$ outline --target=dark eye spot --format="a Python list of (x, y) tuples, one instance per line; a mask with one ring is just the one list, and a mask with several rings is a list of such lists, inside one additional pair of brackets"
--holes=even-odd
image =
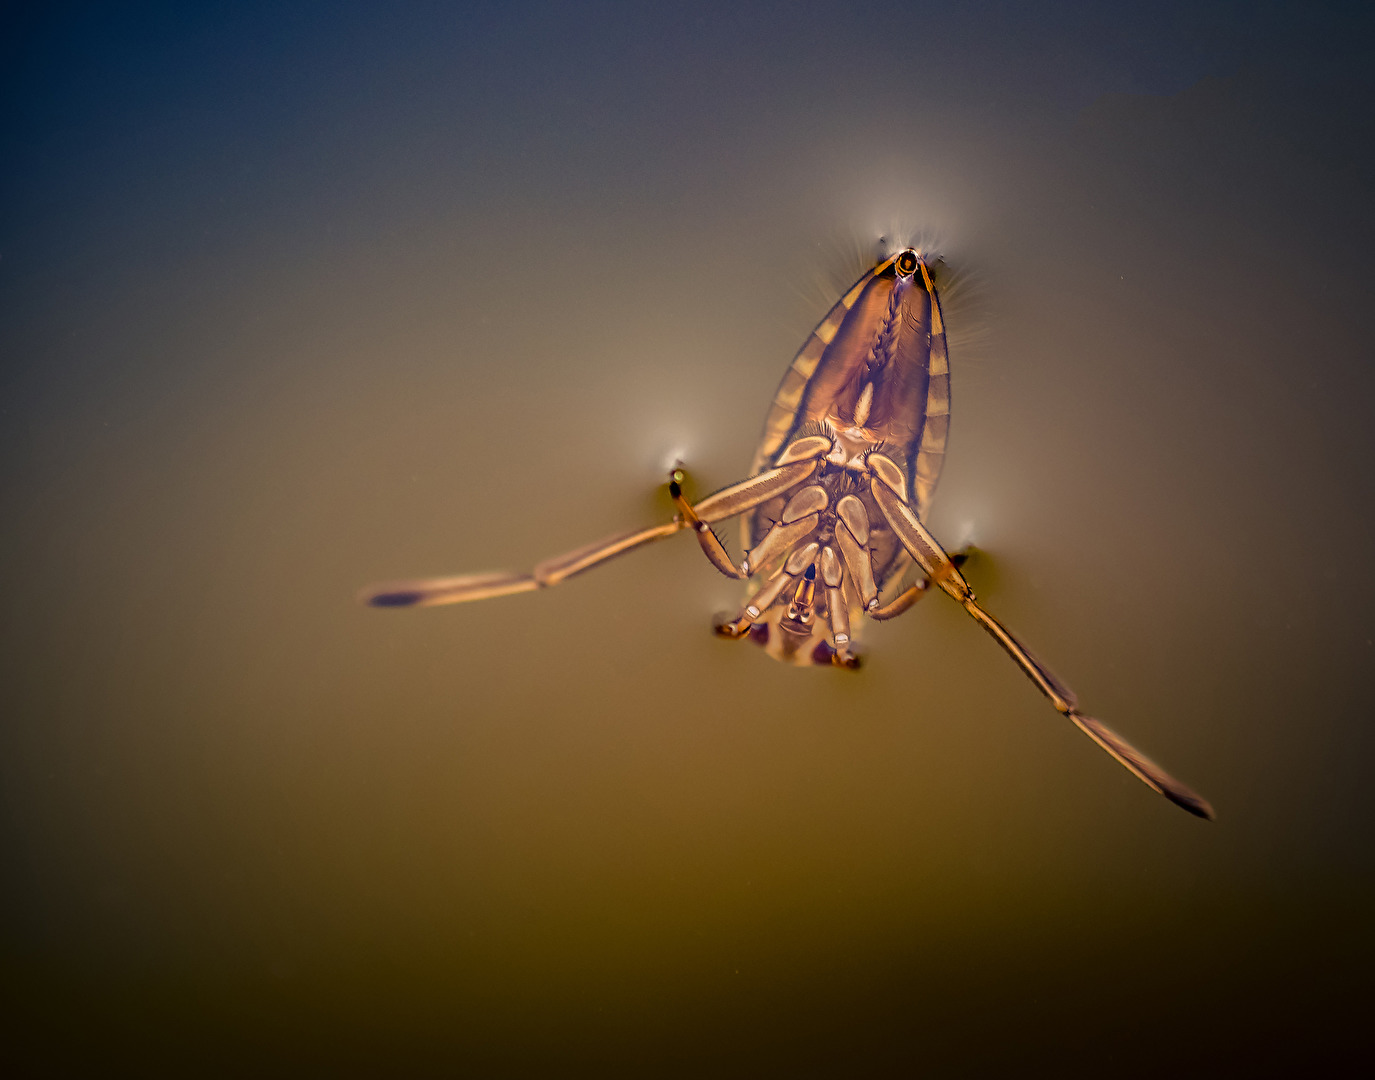
[(912, 274), (916, 271), (918, 264), (918, 260), (915, 252), (909, 250), (901, 253), (897, 258), (895, 264), (895, 269), (899, 276), (908, 276)]

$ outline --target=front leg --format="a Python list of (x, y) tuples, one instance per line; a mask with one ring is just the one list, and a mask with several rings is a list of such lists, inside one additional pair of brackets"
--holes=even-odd
[(720, 490), (697, 503), (694, 510), (703, 522), (714, 523), (739, 515), (795, 487), (814, 473), (819, 463), (833, 449), (833, 440), (822, 434), (801, 437), (792, 443), (774, 460), (775, 467)]
[(694, 508), (697, 515), (703, 522), (714, 523), (734, 517), (792, 489), (813, 474), (818, 464), (814, 459), (780, 466), (729, 486), (699, 501)]
[[(708, 560), (725, 576), (737, 579), (749, 578), (766, 560), (757, 552), (751, 552), (738, 569), (709, 525), (744, 513), (776, 497), (787, 494), (813, 475), (820, 461), (834, 444), (827, 436), (813, 435), (794, 440), (776, 459), (775, 467), (720, 490), (691, 506), (683, 496), (681, 485), (684, 475), (676, 466), (670, 473), (670, 494), (684, 523), (693, 529)], [(814, 509), (823, 509), (827, 503), (823, 489), (815, 487), (802, 489), (810, 493), (808, 507), (784, 518), (790, 522)], [(799, 497), (794, 496), (788, 507), (793, 509)]]

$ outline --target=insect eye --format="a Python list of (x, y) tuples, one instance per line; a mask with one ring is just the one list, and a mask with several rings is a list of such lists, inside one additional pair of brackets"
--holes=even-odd
[(915, 252), (909, 250), (901, 253), (897, 258), (895, 262), (896, 273), (900, 276), (907, 276), (912, 274), (916, 271), (918, 264), (918, 260)]

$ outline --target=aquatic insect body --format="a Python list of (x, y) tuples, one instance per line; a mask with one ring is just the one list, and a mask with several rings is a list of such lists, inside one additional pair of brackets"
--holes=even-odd
[[(729, 639), (751, 639), (784, 663), (858, 668), (851, 642), (865, 619), (891, 620), (936, 587), (957, 602), (1005, 650), (1053, 706), (1144, 783), (1190, 813), (1212, 819), (1212, 807), (1079, 707), (1076, 698), (1013, 634), (982, 607), (960, 568), (964, 556), (948, 554), (923, 523), (944, 459), (950, 420), (950, 383), (945, 327), (928, 260), (908, 248), (882, 260), (849, 289), (811, 334), (792, 362), (775, 394), (748, 477), (693, 504), (684, 497), (680, 468), (670, 473), (669, 490), (678, 512), (671, 522), (619, 535), (546, 561), (524, 576), (501, 573), (391, 583), (366, 590), (362, 598), (376, 606), (432, 606), (539, 590), (646, 544), (690, 529), (713, 566), (726, 576), (754, 583), (735, 619), (718, 621), (715, 632)], [(736, 565), (711, 526), (739, 517), (746, 556)], [(920, 572), (915, 584), (900, 588), (912, 568)]]

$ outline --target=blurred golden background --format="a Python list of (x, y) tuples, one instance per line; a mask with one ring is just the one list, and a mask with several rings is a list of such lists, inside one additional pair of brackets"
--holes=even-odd
[[(1352, 1049), (1371, 1003), (1372, 497), (1372, 103), (1368, 28), (1340, 7), (918, 5), (898, 11), (823, 4), (689, 9), (304, 5), (209, 9), (22, 6), (6, 17), (0, 217), (1, 766), (6, 1050), (15, 1073), (617, 1073), (644, 1075), (1136, 1074), (1278, 1067)], [(1212, 826), (1152, 795), (1062, 720), (972, 622), (941, 597), (865, 634), (866, 670), (797, 672), (710, 635), (710, 616), (739, 598), (688, 540), (669, 541), (541, 594), (426, 612), (366, 610), (353, 594), (375, 579), (510, 568), (667, 516), (664, 465), (681, 456), (701, 494), (743, 476), (784, 366), (881, 237), (921, 241), (949, 264), (953, 438), (929, 524), (950, 545), (977, 543), (970, 581), (1100, 716), (1215, 804)]]

